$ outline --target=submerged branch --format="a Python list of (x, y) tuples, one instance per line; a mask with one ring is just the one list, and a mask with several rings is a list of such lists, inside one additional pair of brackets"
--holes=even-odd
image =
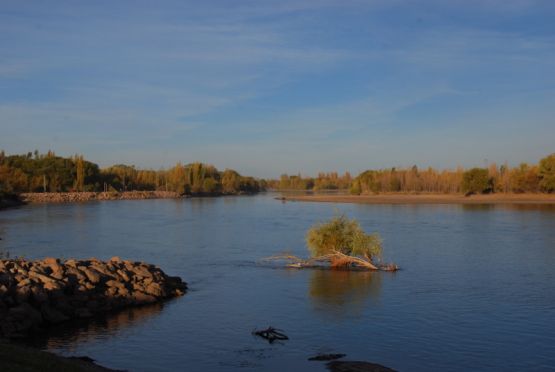
[(267, 262), (274, 261), (286, 261), (286, 267), (293, 268), (320, 268), (343, 269), (386, 271), (395, 271), (399, 269), (397, 265), (393, 264), (381, 265), (375, 265), (371, 260), (348, 255), (337, 251), (331, 253), (307, 259), (303, 259), (296, 256), (287, 254), (268, 257), (262, 260)]

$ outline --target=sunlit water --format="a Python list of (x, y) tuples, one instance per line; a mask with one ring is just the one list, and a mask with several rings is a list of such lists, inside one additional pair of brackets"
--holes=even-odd
[[(88, 355), (104, 366), (134, 371), (201, 370), (324, 370), (324, 364), (306, 359), (320, 352), (345, 352), (351, 360), (367, 360), (405, 371), (456, 370), (553, 370), (555, 366), (555, 209), (547, 206), (365, 205), (302, 203), (281, 203), (270, 194), (250, 197), (175, 200), (113, 201), (81, 204), (29, 206), (0, 212), (0, 250), (31, 258), (50, 256), (107, 259), (113, 256), (156, 263), (171, 275), (179, 275), (191, 285), (188, 294), (165, 304), (124, 311), (99, 320), (53, 328), (48, 338), (34, 340), (37, 345), (64, 355)], [(334, 272), (311, 270), (278, 269), (255, 264), (259, 259), (286, 250), (305, 256), (304, 233), (315, 222), (332, 216), (335, 208), (359, 220), (367, 231), (378, 231), (384, 239), (385, 260), (397, 263), (404, 270), (394, 273)], [(284, 330), (291, 340), (272, 344), (251, 336), (251, 330), (271, 325)]]

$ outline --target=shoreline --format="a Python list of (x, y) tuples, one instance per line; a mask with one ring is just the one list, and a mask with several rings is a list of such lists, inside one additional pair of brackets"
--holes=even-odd
[(253, 195), (257, 193), (245, 193), (241, 192), (235, 193), (217, 193), (209, 194), (205, 193), (189, 194), (180, 194), (176, 192), (166, 191), (126, 191), (124, 192), (72, 192), (22, 193), (17, 195), (17, 199), (12, 200), (4, 199), (0, 199), (0, 210), (18, 207), (29, 204), (51, 204), (80, 203), (92, 201), (132, 200), (167, 199), (183, 199), (228, 196), (234, 196)]
[(0, 339), (0, 370), (8, 372), (25, 371), (41, 371), (54, 372), (61, 371), (104, 372), (113, 372), (118, 370), (105, 367), (98, 364), (92, 359), (85, 356), (77, 357), (67, 357), (63, 356), (36, 348)]
[(555, 194), (492, 194), (465, 196), (461, 194), (389, 194), (363, 195), (345, 195), (316, 194), (314, 195), (285, 195), (279, 200), (286, 201), (309, 202), (340, 203), (369, 204), (393, 204), (397, 205), (408, 204), (524, 204), (555, 205)]
[(44, 193), (22, 193), (18, 196), (23, 203), (33, 204), (52, 203), (61, 203), (84, 202), (98, 200), (98, 201), (111, 200), (132, 200), (155, 199), (176, 199), (186, 197), (179, 194), (179, 193), (167, 191), (128, 191), (124, 192), (66, 192)]

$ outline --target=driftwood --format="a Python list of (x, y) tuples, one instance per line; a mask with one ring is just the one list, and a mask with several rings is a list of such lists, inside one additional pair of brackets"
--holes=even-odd
[(256, 330), (252, 332), (255, 335), (263, 338), (269, 341), (269, 343), (273, 343), (276, 340), (288, 340), (289, 338), (281, 331), (283, 330), (276, 329), (270, 326), (266, 329), (260, 330)]
[(293, 268), (321, 268), (344, 269), (384, 271), (396, 271), (399, 269), (397, 265), (393, 264), (379, 265), (374, 264), (368, 256), (364, 258), (347, 255), (338, 251), (332, 253), (307, 259), (303, 259), (292, 255), (279, 255), (266, 258), (262, 261), (286, 261), (286, 267)]

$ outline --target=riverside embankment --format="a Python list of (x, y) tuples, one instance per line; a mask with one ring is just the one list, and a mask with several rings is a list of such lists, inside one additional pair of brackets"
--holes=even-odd
[(20, 201), (27, 203), (59, 203), (82, 202), (97, 200), (129, 200), (152, 199), (174, 199), (184, 197), (177, 192), (165, 191), (129, 191), (125, 192), (70, 192), (48, 193), (23, 193), (19, 195)]
[(51, 325), (78, 318), (85, 318), (130, 306), (137, 306), (158, 302), (184, 294), (188, 286), (178, 277), (167, 276), (159, 267), (141, 262), (132, 262), (115, 257), (107, 261), (101, 261), (94, 258), (83, 260), (68, 259), (64, 261), (52, 257), (41, 260), (9, 259), (0, 260), (0, 336), (9, 338), (27, 335)]

